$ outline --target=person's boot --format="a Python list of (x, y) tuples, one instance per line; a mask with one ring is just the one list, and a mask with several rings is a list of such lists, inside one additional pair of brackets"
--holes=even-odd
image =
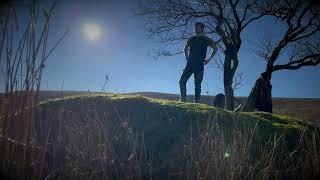
[(194, 103), (199, 103), (200, 101), (200, 99), (194, 99)]

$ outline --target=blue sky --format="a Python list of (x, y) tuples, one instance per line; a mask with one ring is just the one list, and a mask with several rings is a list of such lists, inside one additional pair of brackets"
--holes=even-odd
[[(141, 18), (132, 16), (131, 8), (136, 7), (134, 1), (126, 0), (98, 2), (94, 3), (86, 1), (64, 1), (60, 0), (57, 5), (56, 14), (50, 36), (50, 45), (67, 29), (71, 31), (48, 60), (44, 71), (42, 85), (42, 90), (83, 90), (100, 91), (104, 83), (106, 73), (109, 77), (109, 82), (106, 90), (110, 92), (125, 92), (148, 91), (171, 93), (179, 93), (178, 81), (185, 64), (183, 55), (178, 55), (171, 57), (162, 57), (154, 60), (151, 53), (156, 45), (151, 39), (147, 39), (144, 27), (144, 23)], [(243, 43), (239, 58), (241, 62), (237, 72), (245, 72), (244, 85), (234, 93), (238, 96), (247, 96), (258, 76), (265, 69), (265, 62), (253, 53), (254, 46), (252, 42), (256, 40), (258, 35), (265, 32), (275, 37), (281, 32), (281, 28), (274, 28), (272, 21), (267, 18), (265, 22), (258, 22), (251, 24), (243, 34)], [(308, 67), (295, 71), (283, 71), (274, 73), (272, 82), (273, 86), (273, 97), (320, 97), (320, 85), (319, 81), (320, 73), (320, 67)], [(222, 71), (218, 69), (212, 61), (210, 65), (206, 66), (202, 89), (203, 94), (209, 94), (213, 95), (223, 91)], [(90, 41), (83, 33), (83, 23), (94, 23), (102, 29), (102, 37), (95, 41)], [(188, 87), (188, 94), (194, 94), (193, 78), (189, 78)], [(177, 47), (182, 49), (185, 42), (181, 42)]]

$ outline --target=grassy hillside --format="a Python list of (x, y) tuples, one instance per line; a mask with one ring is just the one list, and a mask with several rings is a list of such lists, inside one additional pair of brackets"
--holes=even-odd
[[(281, 161), (274, 164), (273, 168), (280, 167), (287, 167), (283, 163), (288, 163), (283, 156), (295, 150), (299, 143), (300, 133), (305, 130), (315, 129), (312, 124), (308, 124), (304, 121), (286, 116), (258, 112), (248, 113), (236, 113), (230, 112), (204, 104), (182, 103), (175, 101), (132, 95), (93, 94), (89, 95), (72, 96), (50, 100), (40, 104), (38, 112), (35, 117), (35, 139), (43, 146), (49, 143), (55, 145), (48, 151), (54, 154), (54, 160), (49, 152), (46, 159), (53, 161), (44, 172), (49, 174), (50, 170), (63, 165), (65, 173), (69, 176), (74, 176), (71, 172), (76, 173), (81, 173), (89, 171), (94, 167), (104, 164), (104, 168), (110, 168), (117, 172), (117, 176), (122, 177), (128, 173), (136, 176), (150, 174), (166, 179), (168, 175), (176, 177), (186, 177), (185, 171), (195, 172), (193, 163), (199, 163), (206, 168), (200, 170), (204, 170), (214, 163), (206, 158), (213, 157), (218, 172), (222, 163), (227, 167), (241, 166), (244, 170), (254, 163), (273, 158)], [(277, 155), (270, 156), (265, 150), (270, 148), (274, 150), (279, 148)], [(274, 141), (283, 142), (279, 147)], [(293, 154), (291, 160), (299, 157)], [(187, 174), (192, 178), (196, 174)], [(72, 172), (76, 166), (76, 172)], [(226, 173), (227, 169), (221, 170)], [(248, 173), (253, 173), (247, 169)]]
[[(320, 99), (314, 98), (281, 98), (277, 97), (273, 99), (273, 112), (276, 114), (286, 115), (297, 118), (313, 122), (320, 127)], [(40, 100), (43, 101), (50, 99), (58, 98), (67, 96), (82, 95), (93, 94), (93, 92), (83, 91), (40, 91)], [(179, 99), (179, 95), (175, 94), (160, 93), (152, 92), (137, 92), (129, 94), (133, 95), (140, 95), (153, 98), (157, 98), (164, 99), (173, 100), (177, 101)], [(203, 95), (201, 101), (201, 103), (212, 105), (214, 97), (215, 96)], [(240, 101), (244, 103), (247, 97), (237, 97)], [(3, 96), (0, 92), (0, 104), (3, 100)], [(193, 96), (188, 96), (189, 101), (192, 101)]]
[(95, 94), (93, 95), (72, 96), (54, 99), (41, 103), (40, 107), (42, 116), (40, 119), (50, 121), (48, 118), (53, 120), (59, 117), (52, 116), (54, 113), (61, 118), (68, 118), (60, 114), (61, 111), (65, 112), (67, 111), (72, 114), (85, 114), (93, 110), (101, 117), (109, 117), (109, 119), (101, 120), (106, 124), (107, 128), (116, 124), (127, 122), (129, 126), (136, 130), (142, 131), (149, 137), (154, 138), (155, 133), (171, 135), (172, 134), (180, 134), (180, 130), (183, 134), (191, 126), (195, 123), (201, 128), (206, 125), (207, 121), (214, 118), (223, 127), (232, 129), (236, 120), (238, 126), (243, 125), (254, 127), (257, 123), (260, 128), (259, 133), (269, 133), (276, 132), (280, 134), (292, 130), (292, 132), (302, 130), (306, 127), (312, 127), (312, 124), (299, 119), (284, 115), (270, 114), (261, 112), (239, 113), (230, 112), (222, 109), (213, 107), (205, 104), (185, 103), (162, 99), (152, 98), (136, 95), (118, 95), (110, 94), (106, 95), (102, 94)]
[[(50, 98), (59, 97), (54, 99), (46, 98), (42, 95), (42, 102), (35, 109), (27, 108), (10, 116), (10, 123), (6, 136), (0, 136), (0, 145), (2, 169), (1, 173), (9, 177), (18, 178), (29, 176), (33, 178), (61, 179), (137, 179), (141, 178), (152, 179), (220, 179), (265, 179), (313, 177), (320, 175), (320, 165), (319, 136), (316, 131), (317, 127), (310, 122), (287, 116), (260, 112), (240, 113), (231, 112), (205, 104), (183, 103), (173, 100), (147, 97), (139, 95), (102, 94), (94, 93), (79, 93), (69, 92), (70, 96), (51, 94)], [(31, 133), (31, 139), (26, 139), (26, 133)], [(26, 119), (27, 115), (31, 115), (31, 122)]]

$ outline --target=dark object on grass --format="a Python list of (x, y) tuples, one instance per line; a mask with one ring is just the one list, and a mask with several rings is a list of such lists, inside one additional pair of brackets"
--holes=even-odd
[(272, 86), (270, 82), (271, 77), (272, 76), (262, 72), (261, 76), (256, 82), (243, 108), (243, 111), (249, 112), (252, 111), (262, 111), (272, 113), (272, 93), (271, 95), (272, 90)]
[[(224, 108), (225, 106), (225, 95), (222, 93), (218, 93), (220, 94), (217, 94), (214, 98), (213, 104), (215, 107)], [(238, 99), (234, 98), (234, 102), (235, 101), (239, 104), (238, 107), (233, 110), (234, 111), (239, 111), (242, 105), (240, 101)]]
[(213, 104), (215, 107), (224, 108), (225, 104), (225, 95), (222, 93), (218, 93), (220, 94), (217, 94), (214, 98)]

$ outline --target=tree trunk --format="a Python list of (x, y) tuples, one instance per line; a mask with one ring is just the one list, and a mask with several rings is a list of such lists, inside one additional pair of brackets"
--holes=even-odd
[(224, 88), (226, 97), (225, 95), (225, 109), (228, 110), (234, 110), (234, 95), (232, 85), (225, 85)]
[(249, 96), (243, 108), (243, 111), (249, 112), (254, 111), (261, 111), (268, 112), (272, 113), (272, 91), (271, 78), (271, 74), (269, 75), (263, 75), (258, 79), (257, 79), (255, 84), (251, 91)]
[(235, 47), (230, 46), (226, 49), (225, 53), (224, 70), (224, 81), (225, 101), (225, 109), (230, 110), (234, 110), (234, 91), (232, 86), (233, 82), (233, 77), (234, 79), (235, 72), (238, 66), (238, 59), (237, 54), (238, 52)]

